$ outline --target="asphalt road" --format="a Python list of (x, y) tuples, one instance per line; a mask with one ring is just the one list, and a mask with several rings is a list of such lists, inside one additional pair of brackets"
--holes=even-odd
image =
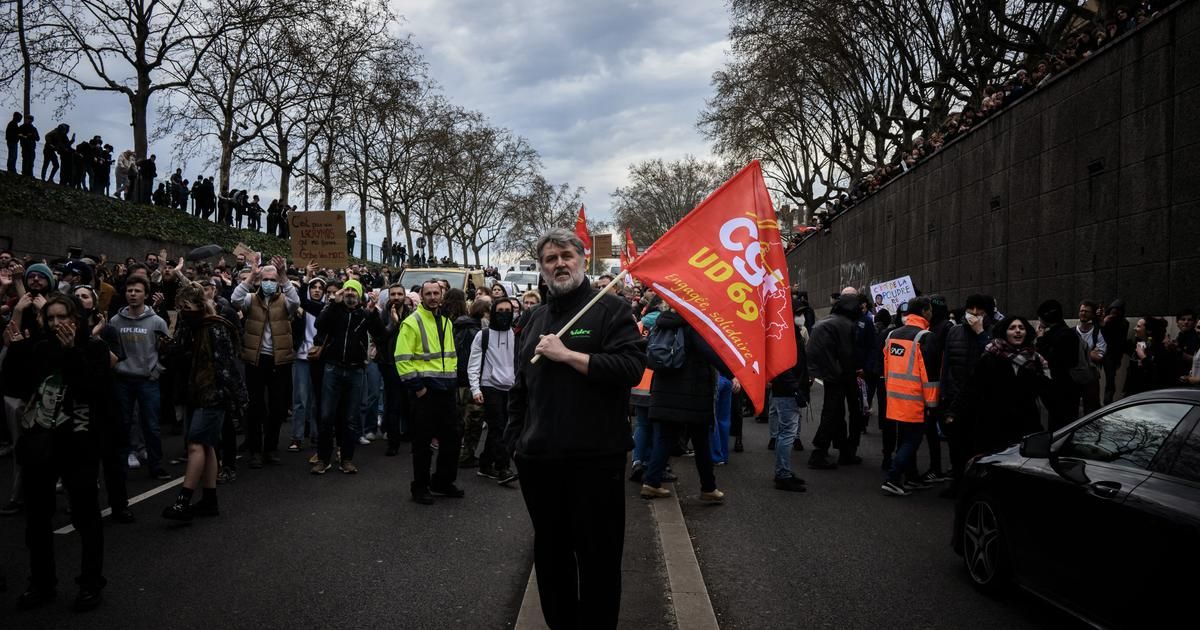
[[(959, 558), (949, 546), (954, 502), (937, 497), (938, 487), (902, 499), (881, 494), (881, 442), (873, 421), (860, 449), (864, 464), (830, 471), (807, 469), (808, 451), (793, 454), (793, 471), (808, 483), (807, 493), (787, 493), (773, 488), (774, 452), (767, 450), (768, 425), (745, 419), (745, 453), (731, 455), (731, 464), (717, 469), (718, 486), (728, 494), (727, 505), (716, 511), (693, 500), (683, 501), (684, 512), (720, 626), (726, 629), (771, 628), (959, 628), (968, 629), (1077, 628), (1077, 622), (1022, 591), (996, 600), (977, 593), (968, 581)], [(698, 482), (693, 466), (677, 463), (682, 495), (698, 493)], [(819, 408), (813, 410), (812, 421), (802, 420), (801, 438), (808, 449), (819, 420)], [(929, 460), (923, 446), (918, 461), (923, 472)]]
[[(359, 450), (360, 475), (308, 475), (307, 454), (283, 454), (284, 465), (253, 471), (243, 466), (237, 483), (220, 488), (222, 516), (178, 527), (157, 515), (176, 493), (173, 488), (133, 506), (139, 521), (125, 526), (106, 521), (105, 604), (84, 616), (69, 612), (78, 560), (77, 535), (56, 535), (60, 601), (35, 612), (16, 613), (12, 606), (28, 572), (21, 517), (0, 518), (0, 564), (9, 579), (9, 592), (0, 597), (0, 628), (162, 628), (510, 628), (516, 622), (532, 564), (532, 533), (519, 490), (499, 487), (467, 470), (459, 477), (468, 497), (425, 507), (409, 502), (410, 456), (384, 458), (382, 442)], [(672, 465), (681, 478), (677, 490), (719, 624), (728, 629), (781, 627), (894, 628), (1074, 628), (1076, 622), (1021, 591), (994, 600), (971, 588), (949, 543), (953, 505), (930, 490), (902, 500), (880, 494), (879, 435), (873, 426), (863, 442), (864, 465), (823, 472), (805, 469), (807, 452), (793, 457), (798, 474), (808, 480), (808, 493), (780, 493), (771, 486), (774, 453), (766, 450), (767, 426), (746, 418), (746, 451), (716, 470), (720, 487), (729, 495), (725, 506), (700, 505), (692, 459), (678, 458)], [(652, 511), (628, 483), (622, 627), (650, 630), (674, 628), (670, 593)], [(134, 470), (129, 493), (135, 495), (162, 485)], [(11, 483), (11, 459), (0, 459), (0, 500)], [(812, 422), (802, 424), (802, 440), (810, 446), (818, 409)], [(180, 452), (181, 439), (167, 438), (167, 456)], [(70, 522), (61, 511), (55, 526)]]

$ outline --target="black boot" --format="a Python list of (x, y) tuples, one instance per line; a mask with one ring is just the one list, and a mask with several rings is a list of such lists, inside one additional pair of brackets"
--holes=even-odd
[(808, 467), (814, 469), (837, 469), (837, 464), (829, 459), (828, 454), (825, 450), (814, 450), (811, 455), (808, 463)]

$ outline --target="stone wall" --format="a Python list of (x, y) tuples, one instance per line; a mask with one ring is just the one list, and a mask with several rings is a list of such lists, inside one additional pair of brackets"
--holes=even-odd
[(942, 293), (955, 305), (975, 292), (993, 294), (1006, 312), (1032, 315), (1041, 299), (1059, 298), (1071, 313), (1078, 300), (1125, 298), (1132, 313), (1172, 314), (1180, 307), (1200, 305), (1200, 2), (1182, 4), (1043, 86), (831, 222), (831, 233), (812, 236), (787, 255), (793, 282), (809, 290), (814, 304), (824, 304), (826, 295), (845, 285), (861, 286), (908, 274), (925, 294)]
[(107, 255), (111, 261), (122, 262), (130, 255), (141, 261), (148, 252), (157, 252), (166, 247), (170, 258), (177, 258), (192, 250), (193, 246), (134, 237), (114, 232), (86, 228), (71, 224), (46, 221), (11, 215), (0, 215), (0, 248), (9, 248), (19, 255), (31, 254), (35, 259), (53, 260), (66, 257), (68, 248), (74, 246), (80, 247), (86, 255)]

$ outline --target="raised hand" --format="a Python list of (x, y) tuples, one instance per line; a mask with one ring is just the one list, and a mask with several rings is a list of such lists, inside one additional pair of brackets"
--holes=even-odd
[(66, 348), (70, 348), (73, 347), (75, 340), (75, 325), (70, 322), (65, 322), (58, 325), (55, 330), (55, 333), (61, 345)]

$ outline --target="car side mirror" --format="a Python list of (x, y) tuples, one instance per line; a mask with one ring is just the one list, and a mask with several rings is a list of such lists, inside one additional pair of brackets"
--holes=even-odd
[(1053, 440), (1053, 434), (1050, 432), (1041, 432), (1026, 436), (1021, 443), (1019, 451), (1020, 455), (1024, 457), (1046, 459), (1050, 458), (1052, 453), (1051, 448)]

